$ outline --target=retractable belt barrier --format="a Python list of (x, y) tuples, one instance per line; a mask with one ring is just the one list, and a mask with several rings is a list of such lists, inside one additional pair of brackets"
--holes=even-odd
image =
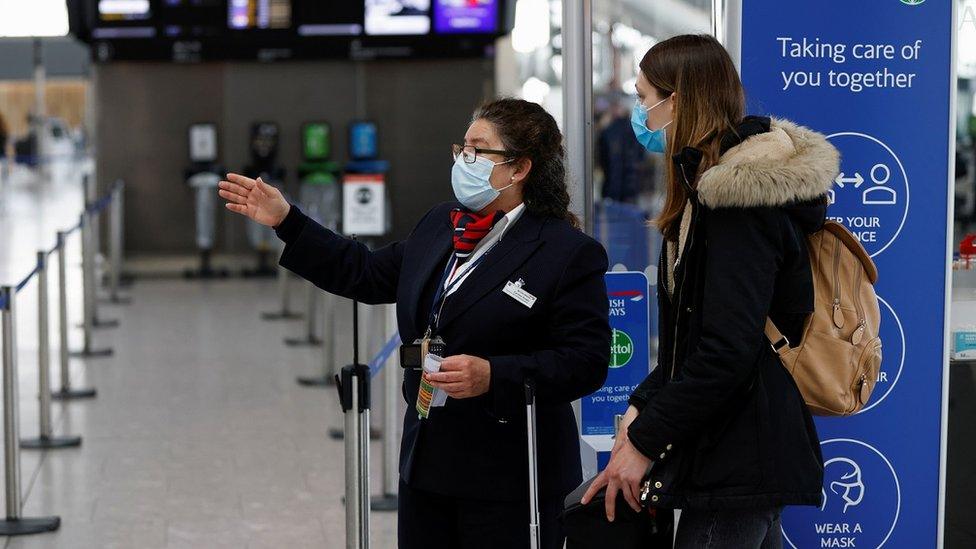
[[(111, 205), (112, 255), (112, 291), (115, 296), (121, 265), (121, 201), (124, 184), (121, 180), (116, 182), (105, 196), (96, 200), (87, 200), (91, 188), (85, 176), (86, 205), (77, 224), (66, 231), (57, 232), (57, 243), (51, 250), (37, 250), (35, 266), (17, 285), (0, 285), (0, 331), (2, 375), (4, 437), (3, 441), (6, 518), (0, 521), (0, 535), (10, 536), (30, 534), (57, 530), (61, 524), (58, 516), (31, 518), (22, 517), (20, 448), (51, 449), (79, 446), (81, 437), (55, 437), (53, 433), (50, 407), (52, 398), (65, 399), (92, 397), (96, 394), (94, 389), (71, 390), (68, 372), (68, 337), (65, 244), (69, 235), (80, 230), (82, 234), (82, 263), (85, 292), (85, 347), (80, 354), (84, 356), (103, 356), (110, 353), (91, 350), (91, 330), (93, 326), (96, 286), (94, 268), (96, 240), (92, 237), (93, 220)], [(36, 277), (38, 301), (39, 431), (39, 437), (19, 441), (19, 411), (16, 327), (17, 295)], [(48, 258), (54, 253), (58, 254), (59, 343), (62, 389), (54, 394), (50, 391), (49, 346)]]

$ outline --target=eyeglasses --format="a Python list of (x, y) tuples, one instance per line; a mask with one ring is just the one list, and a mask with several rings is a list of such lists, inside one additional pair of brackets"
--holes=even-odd
[(478, 148), (472, 145), (468, 145), (452, 144), (452, 156), (455, 161), (459, 155), (463, 156), (465, 163), (474, 163), (476, 160), (479, 154), (495, 154), (510, 158), (512, 155), (509, 151), (490, 149), (486, 149)]

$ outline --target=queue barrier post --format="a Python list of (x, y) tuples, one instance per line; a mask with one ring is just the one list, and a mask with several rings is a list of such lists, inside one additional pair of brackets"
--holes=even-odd
[(537, 442), (536, 436), (537, 426), (534, 380), (527, 380), (524, 385), (526, 404), (528, 462), (529, 482), (529, 502), (530, 506), (529, 513), (529, 543), (530, 549), (538, 549), (540, 545), (540, 521), (538, 481)]
[(335, 384), (334, 360), (335, 332), (335, 297), (328, 293), (323, 293), (320, 298), (322, 315), (320, 329), (322, 346), (320, 356), (322, 372), (321, 376), (301, 376), (296, 379), (299, 385), (310, 387), (323, 387)]
[(39, 437), (21, 440), (21, 447), (27, 449), (53, 449), (75, 447), (80, 446), (81, 438), (76, 436), (54, 437), (53, 432), (51, 414), (51, 399), (49, 373), (50, 359), (48, 279), (47, 258), (47, 251), (37, 251), (37, 279), (38, 287), (37, 291), (38, 313), (38, 362), (39, 382), (38, 386), (39, 404)]
[(131, 298), (121, 296), (119, 292), (121, 283), (123, 262), (124, 194), (125, 183), (121, 179), (116, 181), (111, 191), (111, 200), (109, 208), (110, 254), (109, 293), (108, 302), (112, 304), (131, 304)]
[[(398, 509), (399, 464), (399, 438), (398, 427), (399, 423), (400, 381), (400, 369), (398, 364), (393, 364), (397, 359), (397, 353), (391, 353), (386, 359), (383, 374), (382, 457), (383, 470), (381, 494), (372, 498), (371, 509), (378, 511), (394, 511)], [(388, 305), (382, 317), (385, 321), (384, 329), (379, 333), (396, 334), (398, 330), (395, 305)]]
[(262, 319), (267, 320), (294, 320), (302, 318), (302, 314), (291, 310), (290, 299), (290, 275), (288, 270), (280, 264), (277, 268), (277, 284), (280, 302), (280, 309), (277, 311), (262, 313)]
[(358, 341), (358, 302), (353, 302), (354, 335), (353, 340), (354, 353), (353, 364), (345, 366), (336, 380), (341, 404), (344, 415), (345, 504), (346, 549), (369, 549), (369, 493), (369, 453), (370, 373), (368, 365), (359, 364)]
[(81, 326), (83, 330), (83, 349), (71, 355), (86, 358), (105, 357), (113, 355), (113, 350), (108, 348), (102, 349), (95, 349), (93, 345), (93, 332), (96, 322), (96, 292), (94, 276), (94, 263), (93, 250), (91, 246), (91, 227), (93, 218), (87, 206), (85, 210), (81, 215), (80, 223), (82, 251), (83, 305), (84, 316)]
[(72, 389), (71, 385), (69, 367), (69, 333), (67, 295), (66, 243), (67, 233), (63, 231), (57, 231), (56, 251), (58, 256), (58, 299), (59, 331), (59, 360), (61, 389), (51, 395), (56, 400), (67, 400), (96, 397), (96, 389)]
[(289, 346), (318, 346), (322, 345), (322, 341), (316, 333), (316, 324), (315, 319), (318, 308), (319, 292), (315, 286), (310, 282), (306, 282), (306, 294), (305, 335), (302, 337), (285, 339), (285, 344)]
[(98, 290), (97, 265), (100, 245), (99, 226), (103, 206), (97, 199), (95, 187), (86, 173), (82, 180), (85, 198), (85, 206), (84, 210), (85, 221), (82, 225), (82, 258), (83, 282), (85, 289), (85, 306), (91, 317), (90, 325), (91, 329), (114, 328), (119, 325), (118, 319), (102, 320), (98, 313)]
[(11, 536), (32, 534), (57, 530), (60, 526), (60, 518), (56, 516), (32, 518), (21, 517), (20, 456), (18, 445), (19, 431), (18, 404), (17, 354), (16, 343), (15, 288), (10, 286), (1, 286), (0, 291), (0, 341), (2, 341), (2, 386), (3, 398), (5, 499), (6, 515), (5, 519), (0, 521), (0, 535)]

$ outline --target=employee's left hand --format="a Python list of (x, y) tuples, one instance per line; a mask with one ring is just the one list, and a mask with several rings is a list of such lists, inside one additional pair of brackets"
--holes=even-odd
[(651, 464), (651, 460), (639, 452), (628, 440), (622, 443), (614, 454), (605, 470), (601, 472), (584, 495), (581, 501), (584, 505), (594, 497), (601, 488), (606, 487), (605, 509), (608, 520), (613, 523), (618, 492), (622, 493), (628, 504), (637, 512), (641, 512), (640, 499), (641, 483)]
[(487, 392), (490, 385), (490, 363), (486, 360), (478, 357), (466, 355), (455, 355), (443, 359), (439, 372), (426, 374), (428, 381), (435, 387), (443, 390), (451, 397), (457, 399), (476, 397)]

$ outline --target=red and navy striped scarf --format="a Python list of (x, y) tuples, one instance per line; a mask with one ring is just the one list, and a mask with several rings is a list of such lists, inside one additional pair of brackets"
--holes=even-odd
[(454, 209), (450, 212), (452, 224), (454, 228), (453, 240), (454, 252), (459, 265), (468, 259), (479, 242), (490, 232), (493, 227), (505, 214), (500, 210), (488, 215), (482, 215), (458, 209)]

